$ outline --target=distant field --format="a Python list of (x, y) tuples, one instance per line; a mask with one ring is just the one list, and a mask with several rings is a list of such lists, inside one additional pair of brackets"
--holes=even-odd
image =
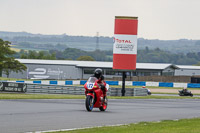
[(20, 52), (21, 49), (12, 47), (10, 49), (16, 52)]
[(29, 48), (25, 49), (27, 48), (22, 48), (14, 46), (12, 46), (11, 49), (12, 50), (16, 52), (20, 52), (20, 50), (23, 50), (28, 52), (30, 50), (34, 50), (38, 51), (38, 49), (27, 49)]

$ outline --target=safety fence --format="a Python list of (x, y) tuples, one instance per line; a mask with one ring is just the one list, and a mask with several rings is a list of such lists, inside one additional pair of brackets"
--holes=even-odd
[[(34, 84), (22, 83), (16, 82), (18, 83), (8, 82), (0, 82), (0, 92), (15, 92), (32, 93), (37, 93), (54, 94), (64, 94), (79, 95), (83, 95), (85, 94), (85, 90), (83, 86), (69, 86), (63, 85), (65, 86), (59, 85), (52, 85)], [(147, 94), (147, 89), (145, 88), (127, 88), (126, 91), (125, 96), (146, 96)], [(112, 96), (121, 96), (121, 88), (110, 88), (107, 93), (107, 95)]]
[[(126, 81), (125, 84), (127, 86), (147, 86), (164, 87), (179, 87), (196, 88), (200, 88), (200, 84), (196, 83), (177, 83), (169, 82), (171, 83), (165, 82), (152, 82), (136, 81)], [(30, 84), (35, 84), (52, 85), (83, 85), (88, 81), (84, 80), (68, 80), (64, 81), (50, 80), (38, 80), (36, 81), (8, 81), (9, 82), (25, 83)], [(105, 82), (109, 84), (110, 85), (122, 85), (122, 81), (107, 81)], [(6, 81), (4, 81), (4, 82), (8, 82)]]

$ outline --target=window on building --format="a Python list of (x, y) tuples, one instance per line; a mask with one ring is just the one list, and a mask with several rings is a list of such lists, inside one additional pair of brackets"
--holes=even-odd
[(106, 75), (116, 75), (116, 72), (112, 70), (106, 70)]
[(90, 75), (94, 74), (94, 69), (85, 69), (84, 72), (84, 74), (92, 74)]
[(174, 72), (163, 72), (162, 75), (165, 76), (174, 76)]

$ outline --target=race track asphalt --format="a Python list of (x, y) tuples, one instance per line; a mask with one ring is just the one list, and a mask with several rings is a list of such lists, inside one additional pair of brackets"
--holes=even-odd
[(37, 131), (54, 130), (60, 129), (79, 128), (87, 127), (108, 125), (123, 124), (134, 123), (144, 121), (150, 121), (171, 120), (185, 118), (189, 118), (200, 117), (200, 100), (196, 99), (161, 99), (163, 100), (155, 99), (145, 99), (147, 100), (139, 99), (110, 99), (109, 102), (108, 108), (106, 112), (101, 112), (97, 109), (95, 109), (91, 112), (87, 112), (85, 108), (85, 103), (84, 99), (75, 100), (63, 99), (59, 99), (55, 100), (51, 99), (52, 100), (0, 100), (0, 133), (16, 133)]

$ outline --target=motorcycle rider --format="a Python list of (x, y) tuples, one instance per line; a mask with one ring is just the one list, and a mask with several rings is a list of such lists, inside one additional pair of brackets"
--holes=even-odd
[(99, 80), (97, 82), (100, 86), (100, 87), (106, 97), (106, 91), (107, 91), (105, 87), (104, 77), (102, 73), (102, 69), (98, 68), (96, 70), (95, 68), (94, 75), (91, 77), (95, 77)]
[(147, 94), (150, 95), (151, 95), (151, 91), (147, 88), (145, 87), (147, 86), (142, 86), (142, 88), (146, 88), (147, 90)]
[(188, 91), (186, 87), (185, 86), (183, 90), (182, 89), (183, 93), (189, 92)]

